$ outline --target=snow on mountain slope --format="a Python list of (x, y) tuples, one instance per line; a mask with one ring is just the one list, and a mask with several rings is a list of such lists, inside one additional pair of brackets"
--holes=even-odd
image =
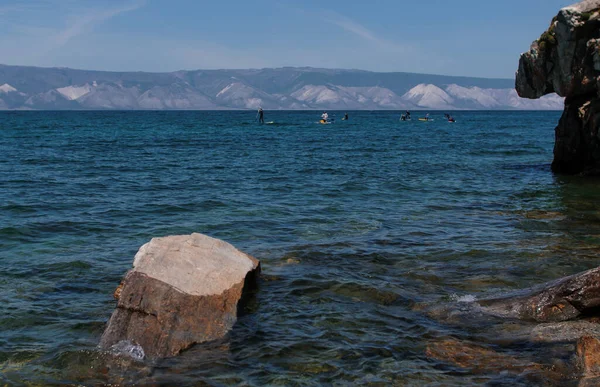
[(292, 98), (307, 104), (315, 108), (342, 109), (399, 109), (413, 106), (403, 101), (397, 94), (386, 88), (376, 86), (372, 87), (346, 87), (334, 85), (306, 85), (291, 94)]
[(143, 109), (213, 109), (218, 107), (208, 97), (187, 85), (175, 83), (168, 86), (156, 86), (145, 92), (139, 96), (138, 101), (139, 107)]
[(520, 98), (514, 89), (510, 88), (502, 89), (487, 89), (476, 87), (465, 87), (454, 84), (447, 85), (443, 88), (430, 84), (421, 84), (416, 86), (401, 97), (406, 102), (410, 102), (421, 108), (427, 108), (440, 110), (461, 109), (472, 109), (476, 110), (489, 109), (504, 109), (561, 110), (564, 103), (562, 98), (554, 94), (546, 96), (538, 100), (529, 100)]
[(240, 84), (233, 83), (231, 84), (230, 84), (224, 88), (218, 93), (216, 94), (216, 98), (218, 98), (221, 96), (225, 96), (228, 91), (237, 85), (239, 85)]
[(551, 94), (544, 96), (537, 100), (532, 100), (519, 97), (515, 89), (486, 89), (502, 106), (504, 106), (516, 109), (527, 110), (562, 110), (564, 106), (564, 99), (556, 94)]
[(4, 93), (15, 92), (18, 90), (7, 83), (6, 83), (0, 86), (0, 93)]
[[(69, 100), (76, 100), (85, 95), (89, 93), (92, 89), (91, 85), (87, 84), (80, 86), (69, 86), (55, 89)], [(96, 82), (94, 82), (95, 86), (97, 86)]]
[(52, 109), (72, 109), (77, 107), (76, 103), (69, 100), (59, 92), (53, 89), (52, 89), (44, 93), (40, 93), (32, 96), (27, 99), (24, 104), (29, 107), (33, 108)]
[(406, 102), (411, 103), (419, 107), (435, 109), (451, 109), (455, 108), (454, 104), (455, 100), (447, 93), (442, 89), (432, 84), (419, 84), (411, 89), (401, 97)]
[(125, 87), (119, 84), (100, 83), (97, 87), (93, 87), (90, 92), (82, 96), (75, 101), (79, 103), (81, 107), (93, 109), (135, 109), (139, 108), (138, 99), (141, 94), (138, 87)]
[(312, 104), (333, 104), (342, 102), (344, 100), (344, 96), (337, 87), (327, 86), (306, 85), (291, 94), (291, 96), (299, 101), (306, 102)]
[(259, 107), (275, 109), (282, 108), (280, 99), (253, 87), (241, 82), (233, 82), (225, 87), (215, 95), (215, 99), (219, 104), (237, 108), (257, 109)]
[(456, 100), (460, 100), (465, 108), (479, 108), (492, 109), (500, 107), (501, 103), (497, 100), (494, 97), (488, 90), (477, 87), (464, 87), (454, 84), (452, 84), (445, 87), (445, 91)]
[(402, 98), (392, 91), (386, 88), (375, 86), (373, 87), (350, 87), (344, 88), (348, 91), (355, 93), (357, 101), (360, 103), (367, 103), (371, 105), (375, 108), (385, 108), (394, 109), (407, 107), (405, 103), (400, 99)]

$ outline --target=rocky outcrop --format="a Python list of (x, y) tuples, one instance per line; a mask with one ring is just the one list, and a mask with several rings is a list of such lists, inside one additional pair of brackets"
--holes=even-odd
[(600, 174), (600, 139), (599, 135), (600, 121), (600, 0), (586, 0), (562, 9), (552, 21), (550, 27), (532, 45), (529, 51), (521, 55), (516, 80), (516, 90), (521, 97), (536, 99), (553, 92), (565, 98), (565, 108), (555, 132), (556, 138), (552, 168), (555, 172), (573, 174), (581, 173), (592, 174)]
[(111, 350), (123, 344), (139, 346), (146, 357), (155, 358), (174, 355), (194, 344), (217, 339), (224, 336), (233, 326), (237, 319), (238, 302), (255, 282), (260, 269), (259, 261), (227, 243), (201, 234), (196, 234), (155, 238), (140, 248), (134, 259), (133, 269), (127, 273), (114, 295), (118, 300), (118, 304), (100, 341), (100, 347)]
[(595, 312), (600, 306), (600, 267), (591, 270), (548, 283), (537, 288), (504, 297), (477, 301), (487, 313), (503, 317), (516, 318), (540, 322), (551, 322), (564, 321)]

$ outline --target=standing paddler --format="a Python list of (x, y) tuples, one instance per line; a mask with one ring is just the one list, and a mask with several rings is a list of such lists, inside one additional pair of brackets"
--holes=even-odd
[(258, 122), (264, 124), (264, 113), (262, 107), (259, 107), (257, 115), (258, 115)]

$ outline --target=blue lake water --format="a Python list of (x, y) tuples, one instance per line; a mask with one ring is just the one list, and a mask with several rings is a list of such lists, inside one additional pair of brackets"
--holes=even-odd
[[(490, 372), (471, 372), (427, 355), (430, 345), (449, 338), (474, 342), (525, 362), (545, 362), (548, 346), (496, 342), (489, 327), (447, 324), (424, 311), (429, 305), (494, 296), (597, 266), (600, 237), (600, 185), (597, 180), (553, 175), (550, 170), (555, 127), (560, 112), (456, 112), (454, 125), (443, 120), (442, 112), (432, 112), (433, 122), (400, 122), (398, 112), (349, 112), (350, 120), (328, 125), (317, 124), (320, 112), (266, 112), (265, 119), (273, 125), (257, 125), (253, 112), (0, 112), (0, 305), (0, 383), (20, 385), (131, 383), (163, 385), (451, 385), (531, 382), (525, 376)], [(219, 342), (200, 345), (158, 364), (136, 363), (124, 365), (95, 347), (115, 304), (111, 294), (129, 267), (138, 248), (153, 237), (200, 232), (229, 242), (261, 260), (264, 274), (258, 292), (230, 335)], [(574, 346), (555, 349), (563, 357)]]

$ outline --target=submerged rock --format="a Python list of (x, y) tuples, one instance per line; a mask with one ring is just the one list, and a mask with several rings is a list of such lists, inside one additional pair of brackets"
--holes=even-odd
[(584, 336), (579, 339), (577, 343), (577, 354), (584, 372), (584, 377), (588, 378), (591, 377), (600, 377), (600, 341), (596, 337), (588, 336)]
[(486, 375), (497, 375), (502, 377), (496, 384), (492, 378), (489, 385), (511, 385), (510, 381), (516, 385), (528, 385), (561, 386), (579, 376), (576, 371), (574, 374), (572, 364), (560, 364), (560, 362), (548, 362), (549, 359), (544, 359), (544, 363), (540, 363), (528, 358), (527, 354), (521, 353), (504, 353), (503, 349), (492, 346), (486, 346), (452, 338), (438, 340), (431, 340), (427, 345), (425, 352), (426, 357), (458, 367), (471, 374)]
[(600, 267), (591, 270), (560, 279), (528, 290), (498, 298), (479, 300), (478, 304), (488, 313), (501, 317), (508, 317), (541, 322), (554, 322), (570, 320), (584, 314), (592, 313), (596, 308), (600, 307)]
[(555, 172), (574, 174), (580, 173), (600, 174), (600, 138), (599, 134), (600, 116), (600, 0), (586, 0), (561, 10), (538, 40), (534, 41), (529, 51), (521, 55), (516, 78), (516, 90), (521, 97), (536, 99), (544, 95), (555, 92), (559, 95), (565, 97), (565, 108), (555, 132), (554, 160), (552, 166)]
[(100, 341), (101, 348), (110, 349), (122, 341), (141, 348), (141, 353), (150, 358), (172, 356), (194, 344), (217, 339), (225, 335), (237, 321), (237, 308), (244, 291), (255, 282), (260, 270), (259, 261), (225, 242), (200, 234), (155, 238), (140, 248), (134, 259), (133, 269), (127, 273), (114, 295), (118, 300), (118, 304)]
[(529, 370), (540, 370), (544, 368), (542, 365), (521, 359), (517, 359), (513, 357), (495, 351), (480, 345), (454, 339), (447, 339), (443, 340), (432, 341), (428, 343), (425, 353), (427, 357), (438, 360), (454, 364), (459, 367), (464, 368), (476, 373), (483, 372), (487, 373), (491, 371), (497, 372), (506, 371), (521, 372)]

